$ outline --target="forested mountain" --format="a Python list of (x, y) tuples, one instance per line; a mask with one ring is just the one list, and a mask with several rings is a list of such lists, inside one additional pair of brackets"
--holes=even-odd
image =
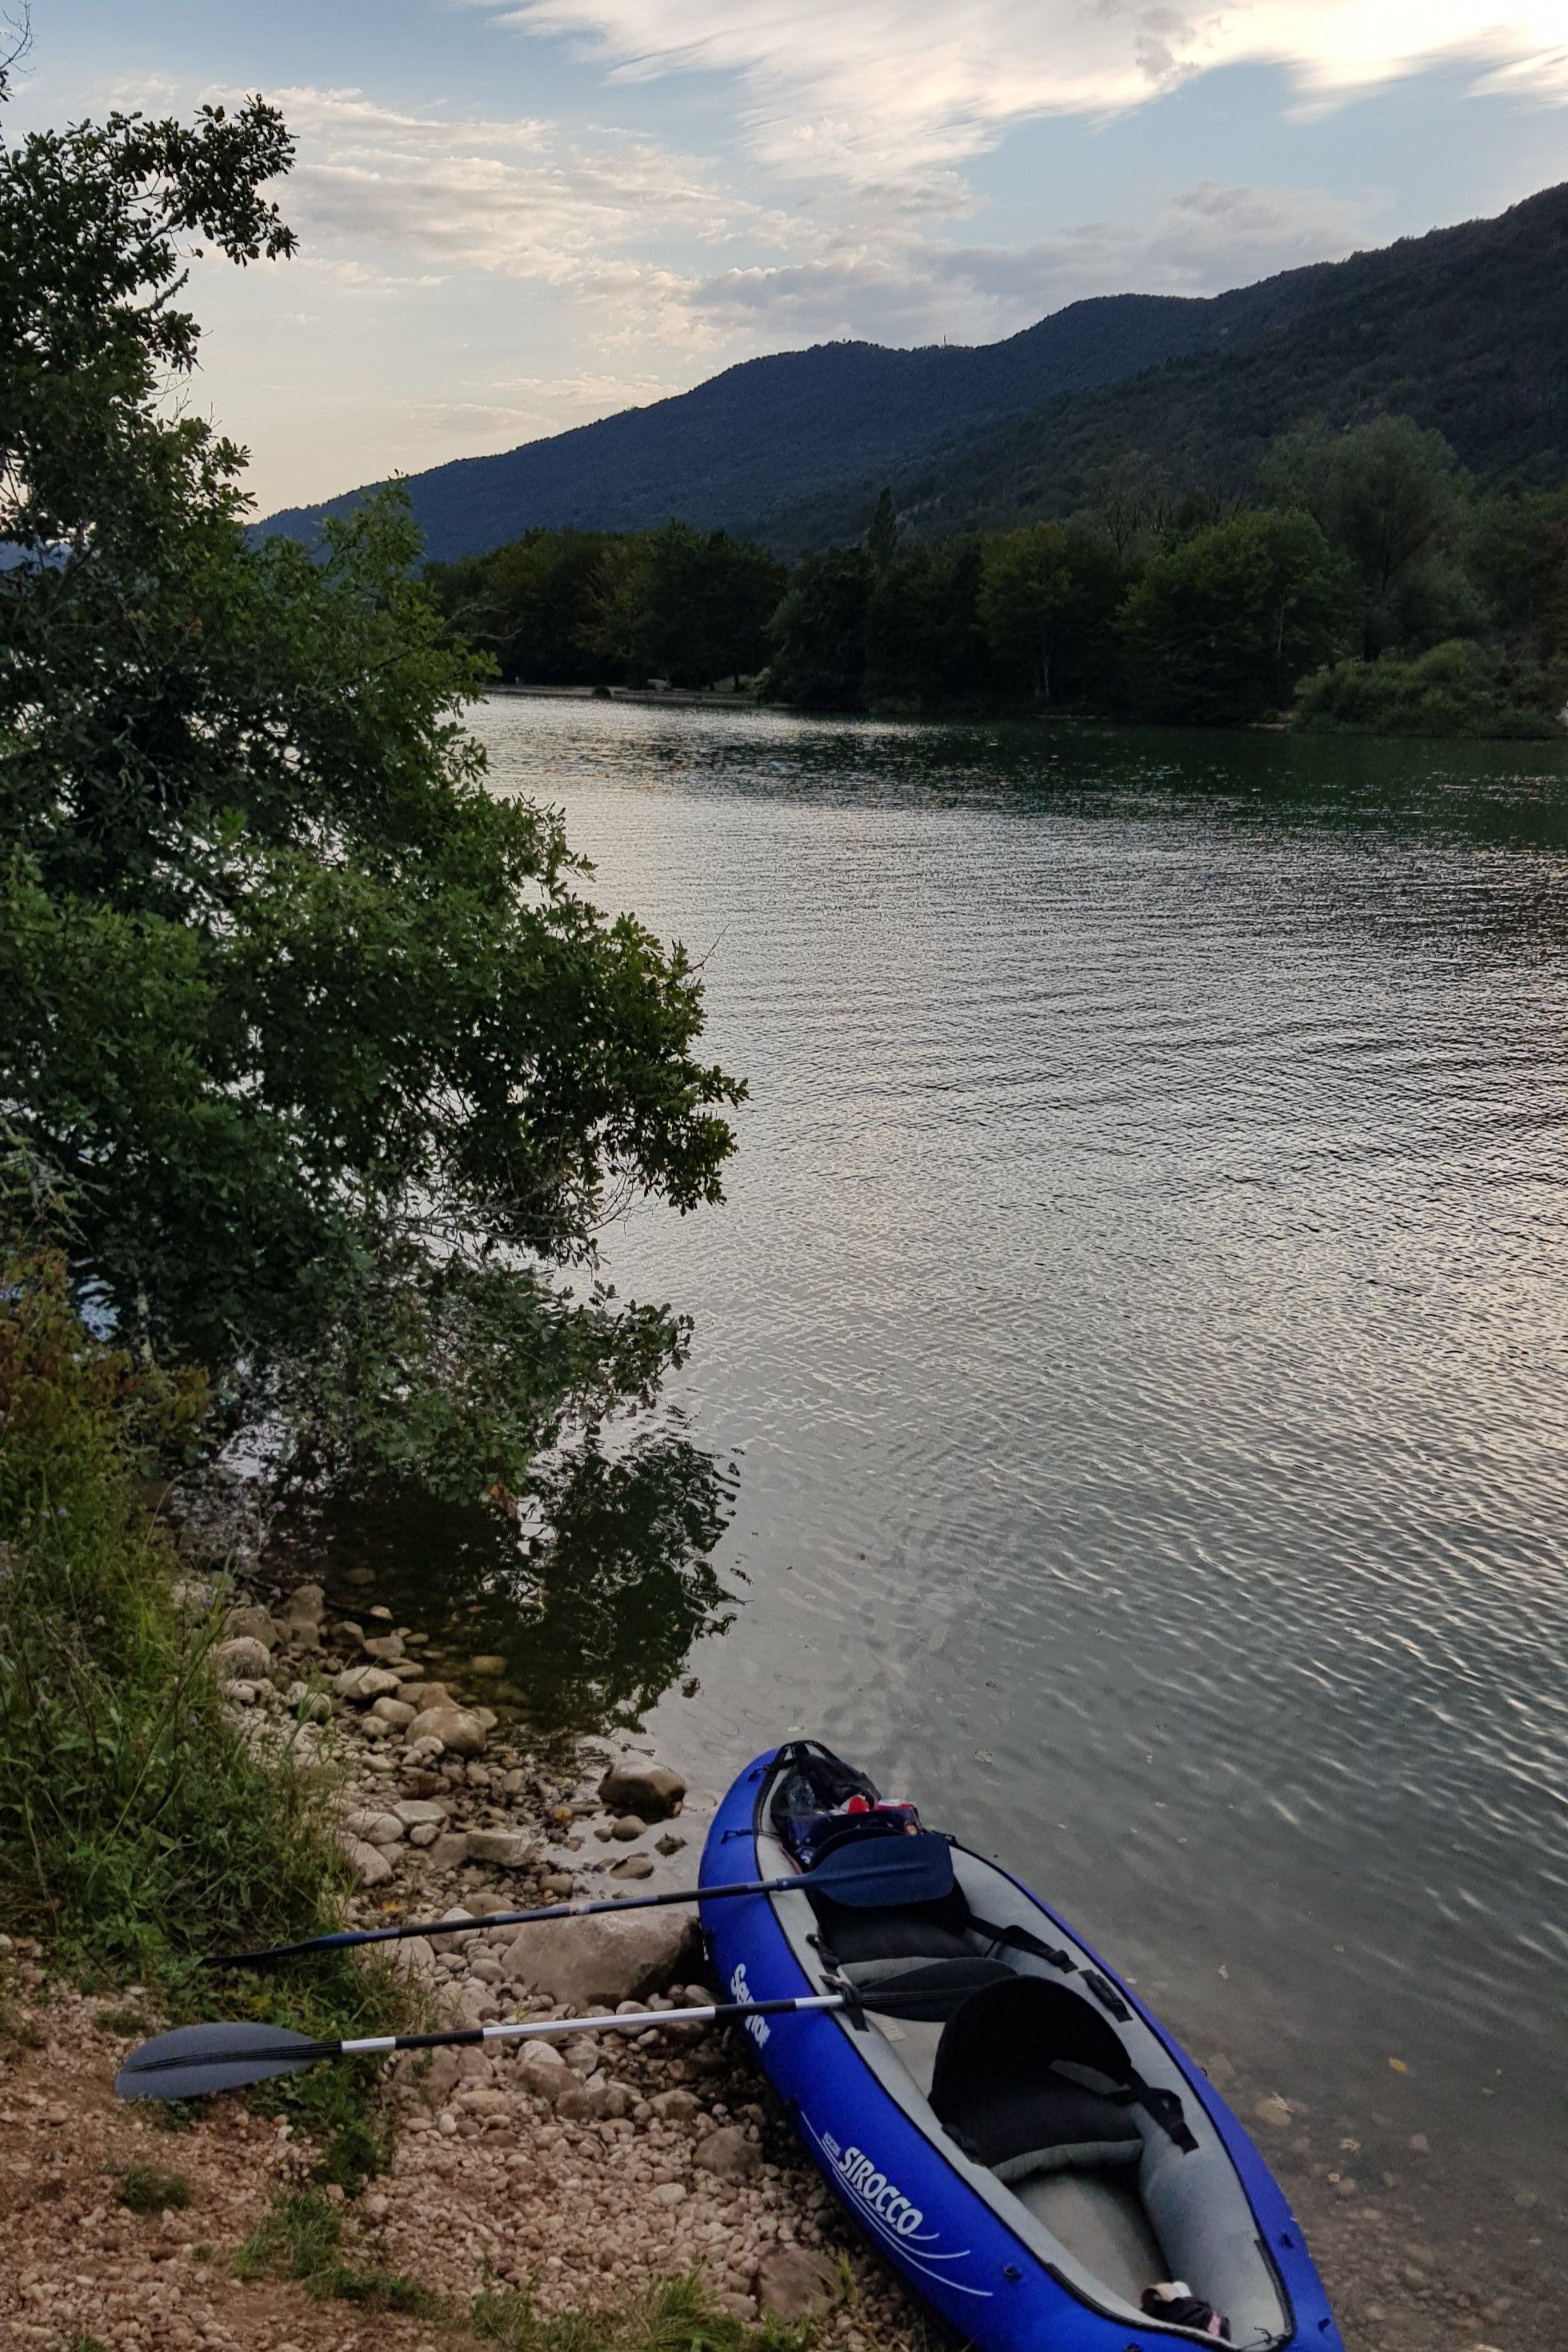
[[(937, 345), (905, 351), (846, 341), (742, 362), (687, 393), (497, 455), (459, 460), (412, 477), (408, 487), (429, 553), (440, 561), (485, 551), (537, 525), (631, 530), (658, 525), (672, 514), (706, 528), (788, 506), (824, 488), (889, 469), (1030, 410), (1053, 394), (1113, 381), (1220, 340), (1256, 289), (1208, 300), (1130, 295), (1081, 301), (998, 344), (976, 347)], [(312, 509), (287, 509), (261, 527), (311, 539), (321, 513), (346, 511), (363, 492), (358, 489)]]
[[(1568, 184), (1531, 198), (1503, 215), (1262, 284), (1227, 339), (1116, 383), (1059, 396), (1005, 425), (890, 475), (900, 525), (924, 538), (1070, 513), (1091, 475), (1132, 451), (1147, 455), (1173, 493), (1199, 492), (1221, 502), (1247, 488), (1258, 455), (1274, 436), (1314, 413), (1342, 427), (1377, 414), (1398, 413), (1441, 432), (1463, 463), (1483, 480), (1512, 476), (1545, 486), (1568, 478)], [(795, 549), (852, 537), (886, 476), (865, 475), (858, 484), (832, 487), (781, 514), (775, 507), (758, 516), (773, 543)]]
[[(1341, 421), (1392, 408), (1439, 427), (1480, 473), (1523, 466), (1555, 478), (1568, 446), (1568, 184), (1503, 214), (1204, 299), (1124, 295), (1078, 303), (996, 345), (897, 351), (847, 341), (745, 362), (680, 395), (496, 456), (458, 461), (413, 477), (409, 488), (429, 554), (445, 559), (486, 551), (540, 524), (637, 530), (678, 514), (698, 526), (739, 528), (786, 553), (858, 533), (879, 486), (891, 479), (901, 515), (928, 533), (1068, 510), (1086, 473), (1130, 448), (1150, 452), (1177, 481), (1224, 488), (1245, 478), (1254, 454), (1272, 434), (1315, 408)], [(360, 493), (277, 514), (259, 528), (312, 539), (322, 513), (351, 509)]]

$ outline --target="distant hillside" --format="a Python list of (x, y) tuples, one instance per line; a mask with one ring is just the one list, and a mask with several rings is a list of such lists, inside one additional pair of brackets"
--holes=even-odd
[[(904, 527), (929, 537), (1071, 511), (1090, 472), (1129, 451), (1146, 452), (1163, 467), (1173, 488), (1227, 492), (1246, 487), (1259, 451), (1271, 436), (1315, 411), (1343, 425), (1379, 412), (1404, 413), (1441, 432), (1481, 479), (1514, 472), (1546, 484), (1568, 478), (1568, 184), (1528, 199), (1496, 219), (1469, 223), (1250, 289), (1253, 306), (1222, 345), (1196, 350), (1129, 380), (1058, 397), (1017, 420), (895, 471), (890, 482)], [(857, 531), (868, 499), (889, 478), (867, 473), (859, 482), (831, 486), (786, 511), (760, 515), (774, 541), (795, 549), (829, 543)]]
[[(1130, 446), (1166, 459), (1176, 479), (1220, 482), (1243, 477), (1258, 446), (1274, 431), (1315, 407), (1344, 418), (1381, 407), (1405, 410), (1444, 429), (1467, 461), (1483, 470), (1530, 463), (1555, 473), (1568, 446), (1568, 187), (1561, 187), (1501, 215), (1202, 299), (1125, 295), (1077, 303), (996, 345), (898, 351), (847, 341), (745, 362), (680, 395), (493, 457), (460, 460), (411, 478), (409, 488), (430, 555), (445, 559), (488, 551), (537, 524), (635, 530), (679, 515), (705, 527), (743, 528), (785, 552), (858, 533), (877, 488), (891, 479), (900, 509), (927, 532), (1067, 509), (1085, 471)], [(258, 528), (313, 540), (321, 513), (349, 509), (363, 490), (313, 508), (284, 510)]]
[[(895, 467), (1027, 413), (1051, 395), (1114, 381), (1223, 340), (1248, 324), (1259, 288), (1206, 299), (1128, 295), (1081, 301), (996, 345), (895, 350), (858, 341), (826, 344), (741, 363), (685, 394), (495, 456), (463, 459), (409, 478), (409, 488), (430, 555), (443, 560), (486, 551), (534, 525), (639, 530), (677, 515), (710, 529), (790, 507), (805, 498), (866, 475), (882, 480)], [(314, 539), (321, 514), (349, 510), (363, 489), (269, 517), (258, 529)]]

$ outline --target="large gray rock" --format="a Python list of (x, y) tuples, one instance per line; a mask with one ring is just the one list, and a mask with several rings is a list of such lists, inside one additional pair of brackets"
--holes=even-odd
[(474, 1714), (450, 1705), (423, 1709), (407, 1727), (410, 1743), (424, 1739), (437, 1740), (444, 1752), (466, 1758), (482, 1755), (486, 1743), (486, 1729)]
[(788, 2323), (824, 2314), (837, 2297), (841, 2283), (837, 2267), (826, 2255), (797, 2246), (779, 2246), (763, 2255), (755, 2277), (755, 2296), (762, 2309)]
[(383, 1696), (374, 1702), (371, 1711), (373, 1717), (384, 1721), (394, 1730), (406, 1729), (415, 1719), (416, 1710), (400, 1698)]
[(521, 1927), (506, 1950), (512, 1979), (576, 2008), (604, 2007), (664, 1991), (695, 1957), (698, 1937), (694, 1920), (670, 1910), (568, 1919)]
[(401, 1687), (396, 1676), (377, 1666), (366, 1664), (351, 1668), (335, 1676), (334, 1688), (339, 1696), (355, 1704), (368, 1706), (372, 1700), (397, 1695)]
[(319, 1626), (325, 1613), (325, 1591), (319, 1583), (308, 1582), (298, 1587), (285, 1600), (281, 1612), (284, 1620), (292, 1626)]
[(270, 1650), (267, 1643), (250, 1634), (242, 1634), (225, 1640), (216, 1645), (213, 1654), (215, 1665), (221, 1679), (265, 1679), (270, 1665)]
[(664, 1819), (679, 1810), (687, 1790), (685, 1780), (671, 1769), (634, 1755), (626, 1755), (612, 1764), (598, 1786), (598, 1797), (610, 1811), (622, 1815), (634, 1814), (648, 1822)]
[(363, 1639), (361, 1645), (366, 1655), (382, 1664), (390, 1665), (402, 1660), (405, 1654), (404, 1643), (399, 1635), (393, 1633), (384, 1636)]

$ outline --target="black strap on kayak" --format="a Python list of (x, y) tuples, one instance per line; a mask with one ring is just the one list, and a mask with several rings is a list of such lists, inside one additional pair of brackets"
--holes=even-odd
[(1077, 1966), (1064, 1948), (1052, 1947), (1026, 1928), (1012, 1922), (1001, 1927), (981, 1918), (971, 1912), (972, 1924), (977, 1931), (990, 1938), (993, 1951), (1000, 1948), (1023, 1952), (1044, 1960), (1065, 1973), (1073, 1973)]
[(1199, 2145), (1186, 2122), (1183, 2102), (1176, 2093), (1150, 2084), (1133, 2071), (1124, 2085), (1108, 2095), (1112, 2104), (1120, 2105), (1140, 2104), (1183, 2153), (1194, 2152)]

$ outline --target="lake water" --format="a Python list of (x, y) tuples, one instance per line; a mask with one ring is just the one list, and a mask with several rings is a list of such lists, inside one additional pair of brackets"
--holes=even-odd
[(704, 958), (711, 1055), (751, 1084), (724, 1208), (683, 1220), (647, 1210), (607, 1236), (614, 1278), (695, 1318), (691, 1361), (669, 1392), (691, 1435), (739, 1466), (735, 1515), (715, 1562), (741, 1602), (648, 1720), (662, 1750), (710, 1788), (791, 1727), (816, 1731), (1057, 1899), (1225, 2077), (1292, 2099), (1347, 2173), (1451, 2207), (1494, 2256), (1547, 2263), (1561, 2219), (1568, 1839), (1562, 1778), (1568, 1700), (1568, 751), (1556, 747), (1388, 745), (1067, 728), (920, 728), (494, 697), (478, 715), (497, 784), (555, 802), (598, 872), (591, 893)]

